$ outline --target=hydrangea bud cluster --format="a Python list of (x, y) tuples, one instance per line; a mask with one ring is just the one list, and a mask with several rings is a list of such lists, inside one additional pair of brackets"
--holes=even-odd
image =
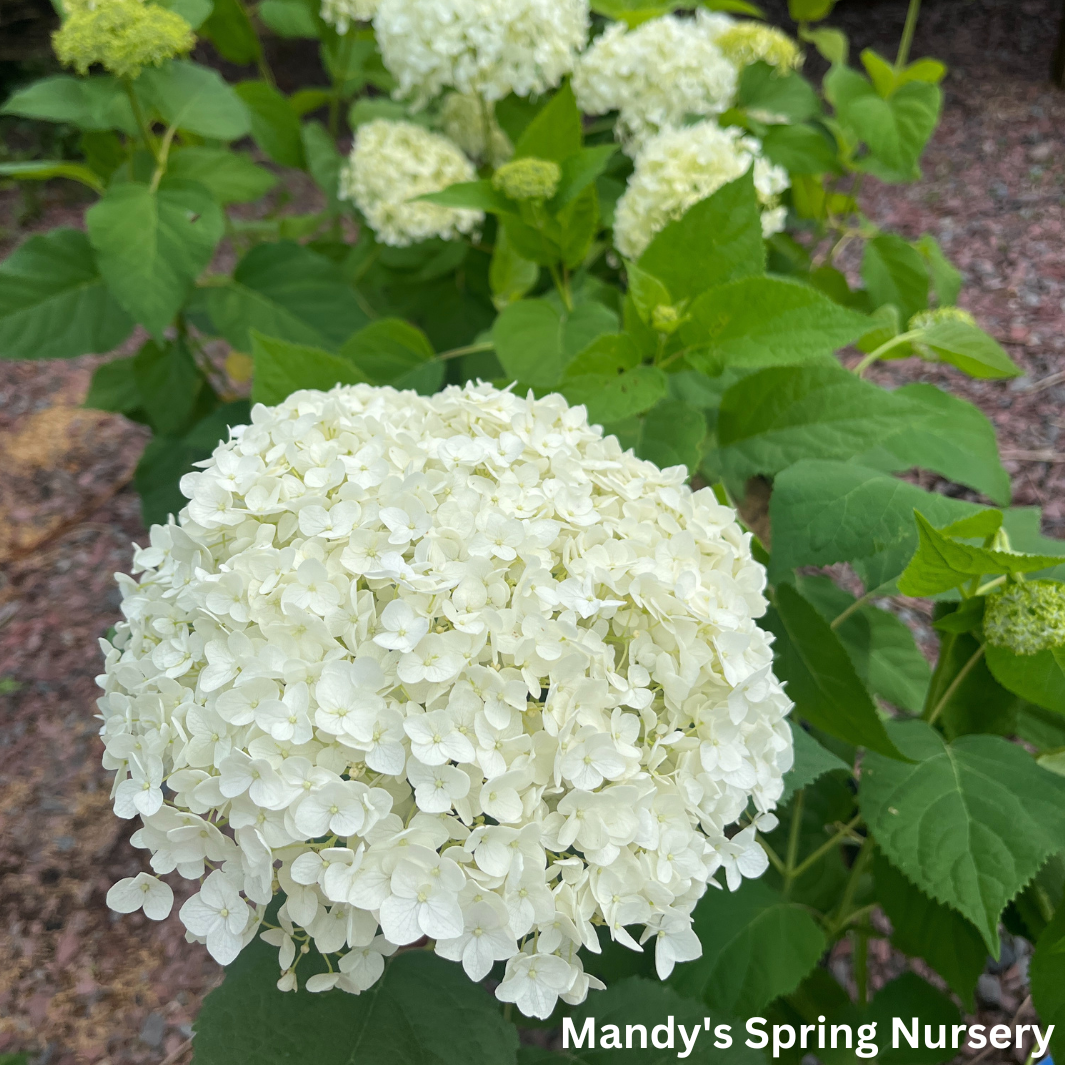
[(589, 25), (588, 0), (380, 0), (373, 24), (384, 64), (397, 81), (396, 96), (411, 98), (417, 106), (425, 103), (447, 88), (474, 94), (491, 103), (514, 92), (520, 96), (536, 95), (555, 86), (572, 70), (576, 55), (585, 44)]
[(472, 232), (483, 222), (484, 214), (476, 210), (452, 208), (415, 200), (418, 196), (443, 190), (451, 184), (476, 180), (476, 172), (470, 160), (447, 138), (414, 123), (384, 119), (375, 119), (358, 127), (349, 159), (339, 175), (339, 197), (354, 202), (380, 241), (391, 246), (406, 246), (434, 237), (449, 239)]
[(505, 164), (494, 173), (492, 180), (493, 187), (515, 201), (536, 200), (543, 200), (552, 198), (558, 189), (562, 174), (561, 168), (557, 162), (533, 157), (523, 157)]
[(320, 13), (321, 19), (335, 28), (340, 35), (346, 34), (351, 25), (356, 22), (369, 22), (377, 12), (378, 0), (321, 0)]
[[(367, 385), (295, 393), (275, 409), (261, 406), (181, 486), (189, 501), (177, 523), (156, 527), (134, 558), (134, 577), (120, 576), (124, 617), (106, 654), (100, 709), (116, 814), (142, 820), (133, 843), (150, 851), (153, 871), (202, 881), (179, 913), (189, 933), (225, 965), (258, 933), (273, 894), (284, 895), (275, 925), (262, 934), (279, 949), (280, 988), (295, 989), (307, 944), (335, 960), (305, 986), (361, 992), (381, 975), (384, 956), (426, 937), (476, 981), (505, 961), (497, 998), (546, 1018), (559, 998), (579, 1003), (598, 982), (584, 972), (577, 950), (600, 951), (599, 930), (634, 950), (651, 940), (660, 976), (701, 952), (690, 914), (713, 876), (734, 888), (767, 865), (755, 831), (768, 827), (793, 755), (787, 699), (773, 673), (769, 641), (753, 620), (763, 612), (765, 575), (731, 509), (686, 486), (683, 466), (664, 470), (634, 457), (558, 395), (525, 399), (480, 383), (426, 397)], [(143, 873), (111, 890), (114, 907), (159, 918), (171, 909), (167, 887)]]
[(759, 61), (764, 62), (783, 73), (798, 69), (803, 61), (803, 55), (796, 41), (778, 28), (753, 20), (736, 20), (715, 35), (715, 42), (728, 59), (739, 69)]
[(663, 132), (652, 138), (636, 157), (634, 171), (616, 207), (614, 223), (615, 244), (625, 258), (637, 259), (656, 234), (670, 222), (680, 217), (695, 203), (711, 195), (725, 184), (743, 175), (753, 165), (754, 185), (764, 209), (761, 217), (763, 234), (767, 236), (784, 228), (786, 209), (778, 205), (778, 197), (789, 185), (787, 171), (763, 158), (759, 141), (734, 127), (722, 129), (714, 120), (706, 120), (692, 126)]
[(1033, 580), (1010, 584), (1004, 589), (987, 596), (983, 625), (985, 639), (991, 645), (1005, 648), (1018, 655), (1033, 655), (1053, 647), (1065, 646), (1065, 583), (1052, 580)]
[(635, 154), (651, 135), (682, 125), (688, 116), (717, 115), (731, 106), (737, 86), (737, 70), (714, 41), (733, 21), (727, 17), (700, 9), (692, 19), (668, 14), (648, 21), (629, 31), (623, 23), (612, 23), (578, 60), (572, 83), (580, 108), (590, 115), (618, 111), (616, 132), (628, 154)]
[(484, 161), (498, 167), (513, 155), (514, 148), (506, 133), (501, 129), (496, 119), (493, 106), (473, 94), (451, 92), (446, 95), (441, 106), (440, 116), (443, 132), (472, 159)]
[(145, 66), (158, 66), (167, 60), (188, 53), (195, 44), (195, 34), (186, 19), (166, 8), (139, 0), (66, 0), (67, 17), (52, 39), (57, 59), (84, 76), (93, 65), (99, 64), (117, 77), (135, 79)]

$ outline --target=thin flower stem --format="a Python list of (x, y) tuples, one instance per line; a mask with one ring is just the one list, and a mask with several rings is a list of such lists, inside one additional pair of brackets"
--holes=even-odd
[(144, 112), (129, 80), (124, 80), (123, 84), (135, 119), (146, 146), (158, 166), (159, 160), (159, 152)]
[(857, 377), (862, 377), (867, 369), (878, 359), (892, 349), (918, 337), (924, 331), (916, 329), (901, 333), (886, 342), (864, 357), (853, 370)]
[(986, 646), (982, 644), (959, 671), (953, 679), (948, 687), (926, 718), (928, 724), (933, 724), (961, 684), (984, 654)]
[[(844, 927), (849, 923), (857, 911), (851, 911), (851, 907), (864, 867), (872, 852), (869, 837), (865, 837), (852, 866), (851, 870), (838, 911), (838, 915), (833, 925), (832, 939)], [(851, 824), (855, 824), (859, 820), (857, 816)]]
[(172, 125), (167, 128), (162, 139), (156, 159), (156, 166), (149, 187), (149, 191), (154, 193), (158, 189), (160, 182), (166, 171), (167, 167), (169, 151), (176, 131), (176, 126)]
[(435, 358), (442, 361), (466, 355), (496, 350), (493, 341), (486, 341), (452, 349), (443, 352), (436, 355)]
[(979, 586), (974, 593), (977, 597), (984, 595), (989, 591), (1007, 581), (1008, 577), (1005, 575), (1001, 575), (983, 585)]
[(867, 603), (870, 597), (870, 593), (865, 593), (846, 608), (830, 622), (830, 628), (835, 629), (845, 621), (854, 613)]
[(770, 862), (781, 875), (785, 875), (786, 871), (784, 863), (776, 853), (772, 846), (767, 842), (763, 836), (759, 834), (757, 840), (766, 854)]
[(856, 815), (853, 819), (844, 826), (832, 837), (800, 863), (792, 872), (792, 879), (798, 879), (822, 857), (833, 848), (852, 836), (854, 829), (860, 821), (860, 815)]
[(784, 874), (783, 894), (786, 899), (790, 895), (791, 887), (794, 881), (800, 834), (803, 815), (805, 794), (804, 790), (800, 789), (796, 794), (793, 803)]
[(922, 0), (910, 0), (905, 23), (895, 63), (895, 72), (900, 72), (906, 65), (908, 61)]

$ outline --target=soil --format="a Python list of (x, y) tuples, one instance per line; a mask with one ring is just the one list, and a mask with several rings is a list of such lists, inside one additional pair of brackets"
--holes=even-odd
[[(110, 814), (108, 775), (99, 766), (94, 677), (100, 667), (97, 640), (118, 618), (118, 595), (111, 574), (129, 568), (130, 542), (146, 540), (130, 478), (146, 436), (123, 418), (79, 409), (99, 356), (62, 363), (0, 362), (0, 1054), (24, 1050), (35, 1065), (176, 1065), (188, 1061), (191, 1024), (203, 995), (221, 979), (221, 971), (201, 946), (186, 944), (176, 913), (162, 923), (109, 913), (103, 899), (112, 882), (147, 867), (144, 856), (127, 843), (131, 828)], [(863, 202), (872, 219), (911, 238), (931, 232), (966, 275), (962, 302), (1006, 347), (1025, 375), (1009, 383), (976, 383), (952, 371), (907, 361), (873, 370), (883, 383), (933, 380), (976, 402), (994, 420), (1013, 480), (1015, 501), (1044, 507), (1044, 533), (1065, 537), (1065, 214), (1065, 93), (1050, 87), (1048, 75), (1062, 0), (927, 0), (912, 54), (939, 56), (949, 64), (944, 120), (926, 156), (923, 180), (907, 188), (865, 183)], [(41, 190), (33, 212), (16, 191), (0, 191), (0, 254), (32, 232), (79, 223), (85, 203), (77, 189), (57, 182)], [(979, 989), (982, 1023), (1008, 1022), (1026, 1010), (1027, 945), (1010, 940), (1001, 962), (989, 965)], [(892, 56), (905, 15), (904, 0), (843, 0), (829, 22), (847, 30), (855, 50), (868, 46)], [(880, 940), (870, 944), (874, 986), (895, 975), (905, 963)], [(832, 959), (833, 972), (850, 979), (846, 945)], [(763, 5), (786, 26), (783, 0)]]

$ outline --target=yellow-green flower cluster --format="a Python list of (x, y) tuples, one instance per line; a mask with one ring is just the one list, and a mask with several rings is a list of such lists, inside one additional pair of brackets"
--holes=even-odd
[(753, 20), (744, 20), (736, 22), (715, 38), (716, 45), (735, 66), (740, 68), (762, 60), (782, 73), (797, 69), (802, 64), (803, 55), (796, 41), (781, 30)]
[(1065, 645), (1065, 584), (1051, 580), (1033, 580), (1009, 585), (1004, 591), (990, 595), (987, 600), (983, 624), (985, 638), (988, 644), (1005, 648), (1018, 655), (1033, 655), (1050, 648)]
[(59, 61), (85, 75), (92, 66), (99, 64), (119, 78), (136, 78), (145, 66), (157, 66), (170, 59), (188, 53), (195, 43), (195, 36), (189, 23), (179, 15), (165, 8), (138, 0), (66, 0), (68, 16), (59, 30), (53, 34), (53, 46)]
[(505, 164), (493, 175), (493, 187), (515, 201), (550, 199), (556, 193), (561, 177), (561, 168), (556, 162), (532, 157), (523, 157)]
[(945, 306), (917, 312), (910, 320), (909, 329), (924, 329), (945, 322), (959, 322), (969, 325), (976, 325), (974, 317), (967, 311), (962, 308), (954, 306)]

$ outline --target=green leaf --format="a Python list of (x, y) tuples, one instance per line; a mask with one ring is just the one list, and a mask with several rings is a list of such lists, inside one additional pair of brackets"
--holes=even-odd
[(214, 0), (213, 12), (200, 29), (200, 35), (209, 39), (220, 55), (231, 62), (244, 65), (257, 62), (262, 55), (257, 35), (245, 8), (239, 0)]
[(104, 186), (96, 172), (84, 165), (70, 162), (41, 160), (36, 161), (0, 164), (0, 177), (9, 177), (18, 180), (48, 180), (59, 177), (74, 180), (102, 194)]
[(261, 198), (277, 184), (276, 176), (264, 168), (256, 165), (248, 155), (221, 148), (190, 146), (171, 152), (168, 162), (167, 178), (194, 181), (203, 185), (220, 204), (252, 202)]
[(501, 214), (516, 214), (517, 205), (495, 189), (489, 179), (482, 179), (473, 181), (457, 183), (437, 192), (423, 194), (415, 199), (447, 207), (472, 209)]
[(259, 17), (269, 28), (282, 37), (292, 39), (318, 39), (320, 31), (320, 27), (311, 8), (300, 0), (264, 0), (258, 5), (257, 12)]
[(920, 239), (913, 243), (913, 247), (924, 257), (936, 295), (938, 306), (951, 306), (956, 304), (962, 283), (961, 275), (943, 252), (938, 242), (929, 234), (923, 234)]
[(850, 614), (834, 628), (861, 679), (872, 693), (901, 709), (917, 714), (923, 709), (932, 673), (927, 661), (918, 647), (910, 629), (895, 615), (868, 602), (855, 608), (855, 597), (824, 577), (804, 577), (797, 578), (798, 590), (818, 611), (829, 623), (850, 609)]
[(666, 373), (654, 367), (641, 365), (640, 353), (626, 334), (608, 334), (600, 337), (575, 357), (566, 368), (560, 389), (571, 405), (582, 404), (587, 408), (589, 421), (594, 424), (607, 424), (645, 412), (666, 394)]
[(836, 0), (788, 0), (788, 8), (791, 18), (797, 22), (818, 21), (826, 17), (831, 11), (835, 4)]
[(81, 231), (60, 227), (49, 233), (31, 236), (0, 267), (0, 358), (34, 359), (43, 358), (68, 358), (95, 352), (107, 352), (122, 343), (133, 329), (133, 321), (108, 291), (100, 275), (91, 244)]
[(822, 27), (813, 29), (800, 27), (799, 34), (800, 39), (812, 43), (820, 55), (832, 65), (846, 65), (849, 52), (849, 44), (846, 34), (841, 30), (830, 27)]
[(1029, 976), (1032, 1001), (1038, 1013), (1044, 1031), (1052, 1024), (1058, 1034), (1051, 1041), (1051, 1052), (1059, 1058), (1065, 1055), (1065, 902), (1058, 907), (1053, 918), (1039, 937), (1029, 968)]
[(765, 245), (761, 229), (761, 211), (753, 185), (753, 170), (725, 185), (708, 198), (698, 201), (679, 219), (670, 223), (656, 235), (638, 260), (640, 268), (660, 280), (676, 300), (688, 299), (706, 290), (730, 281), (761, 274), (765, 267)]
[[(378, 983), (358, 996), (341, 993), (312, 994), (303, 990), (286, 996), (276, 992), (276, 951), (256, 940), (227, 968), (225, 981), (206, 998), (195, 1022), (194, 1065), (230, 1065), (241, 1060), (268, 1065), (312, 1061), (317, 1065), (414, 1065), (515, 1065), (518, 1040), (516, 1029), (505, 1021), (493, 998), (481, 987), (465, 978), (458, 966), (425, 951), (406, 951), (391, 959)], [(440, 1038), (444, 1032), (461, 1033), (461, 1038)]]
[(156, 0), (159, 5), (174, 12), (184, 19), (194, 29), (198, 29), (213, 12), (213, 0)]
[(913, 721), (887, 724), (894, 742), (914, 763), (908, 764), (869, 753), (863, 764), (858, 800), (868, 825), (887, 858), (926, 894), (958, 911), (977, 927), (993, 955), (999, 954), (998, 923), (1004, 907), (1051, 855), (1065, 848), (1065, 780), (1039, 767), (1024, 750), (1002, 738), (982, 735), (963, 736), (948, 745), (927, 723)]
[(957, 633), (944, 632), (940, 637), (939, 654), (929, 691), (927, 706), (938, 709), (937, 722), (948, 739), (974, 733), (984, 733), (1009, 736), (1014, 734), (1019, 711), (1025, 702), (997, 682), (988, 668), (985, 656), (978, 656), (980, 644), (975, 637), (967, 632)]
[(893, 758), (903, 757), (891, 740), (869, 694), (837, 635), (811, 604), (791, 585), (779, 584), (772, 607), (766, 615), (762, 626), (775, 634), (774, 653), (776, 674), (787, 683), (788, 696), (795, 701), (797, 716), (832, 736)]
[(819, 363), (815, 365), (770, 367), (756, 371), (730, 387), (723, 397), (718, 420), (719, 455), (723, 468), (739, 481), (757, 473), (774, 474), (804, 458), (836, 459), (854, 457), (895, 431), (912, 406), (905, 401), (836, 365)]
[(903, 594), (918, 597), (931, 596), (957, 588), (973, 578), (988, 574), (1016, 574), (1036, 571), (1058, 564), (1060, 557), (1027, 554), (972, 546), (946, 536), (934, 527), (919, 511), (915, 511), (919, 542), (917, 551), (899, 580), (898, 587)]
[(254, 368), (252, 401), (269, 405), (278, 404), (295, 391), (305, 389), (315, 389), (327, 391), (336, 385), (366, 383), (368, 378), (353, 361), (310, 346), (264, 336), (256, 330), (251, 333)]
[(444, 376), (444, 364), (436, 359), (433, 347), (423, 332), (405, 321), (394, 317), (375, 320), (348, 339), (338, 352), (340, 356), (351, 360), (374, 385), (391, 385), (398, 389), (414, 389), (424, 395), (432, 395), (442, 387)]
[(139, 421), (146, 421), (146, 414), (142, 408), (142, 399), (133, 371), (134, 356), (110, 360), (100, 365), (94, 373), (83, 405), (88, 408), (108, 411), (125, 415)]
[(581, 150), (582, 138), (581, 116), (572, 89), (567, 81), (556, 92), (525, 129), (515, 145), (515, 158), (532, 157), (555, 161), (560, 164)]
[(836, 146), (822, 133), (820, 128), (806, 123), (791, 125), (774, 125), (769, 127), (762, 141), (763, 153), (772, 162), (784, 167), (789, 173), (816, 175), (838, 172), (839, 168), (838, 156)]
[(322, 348), (334, 350), (370, 321), (356, 302), (354, 293), (335, 264), (318, 254), (292, 242), (258, 244), (243, 257), (228, 283), (207, 289), (207, 304), (210, 316), (218, 330), (235, 349), (246, 352), (250, 350), (250, 330), (254, 328), (265, 335)]
[(500, 227), (496, 236), (489, 272), (489, 282), (495, 305), (500, 310), (525, 296), (536, 284), (540, 275), (539, 265), (519, 255), (507, 237), (505, 228)]
[(737, 90), (737, 102), (739, 106), (784, 116), (791, 122), (801, 122), (819, 115), (821, 110), (816, 92), (807, 80), (795, 72), (782, 73), (764, 61), (757, 61), (746, 66), (741, 70)]
[(702, 958), (677, 966), (668, 982), (682, 994), (701, 999), (726, 1013), (744, 1017), (755, 1013), (775, 998), (793, 991), (819, 960), (827, 945), (822, 929), (806, 908), (786, 900), (761, 880), (748, 880), (736, 891), (710, 890), (702, 897), (693, 914), (693, 926), (703, 946)]
[(663, 399), (648, 411), (643, 419), (636, 451), (639, 457), (654, 462), (661, 468), (685, 464), (690, 475), (696, 471), (703, 456), (707, 427), (705, 415), (701, 410), (679, 399)]
[(929, 304), (929, 274), (923, 256), (907, 242), (894, 234), (882, 233), (866, 242), (861, 267), (861, 276), (875, 308), (890, 303), (898, 309), (903, 323), (908, 323), (917, 312), (926, 309)]
[(120, 82), (108, 76), (78, 78), (68, 75), (55, 75), (35, 82), (14, 92), (0, 109), (0, 113), (53, 122), (69, 123), (85, 130), (101, 130), (118, 129), (127, 133), (134, 133), (137, 128), (129, 100)]
[(905, 954), (922, 958), (945, 979), (970, 1012), (973, 1008), (973, 994), (978, 977), (984, 970), (988, 954), (982, 936), (972, 924), (951, 908), (935, 901), (916, 887), (889, 862), (878, 853), (873, 866), (877, 899), (892, 924), (891, 942)]
[(661, 306), (673, 306), (673, 298), (665, 285), (658, 279), (636, 264), (627, 262), (625, 266), (628, 295), (642, 322), (650, 324), (655, 309)]
[(912, 404), (913, 410), (895, 433), (887, 435), (875, 448), (856, 457), (855, 461), (862, 465), (894, 471), (918, 467), (936, 472), (953, 481), (973, 488), (1000, 504), (1008, 504), (1010, 497), (1010, 476), (1001, 464), (993, 425), (981, 410), (967, 401), (929, 384), (914, 383), (895, 390), (893, 395)]
[(225, 229), (222, 211), (201, 186), (190, 182), (172, 181), (153, 192), (143, 185), (117, 184), (86, 214), (89, 238), (97, 254), (99, 268), (113, 297), (154, 335), (161, 334), (183, 304), (198, 275), (208, 266)]
[(304, 124), (300, 131), (303, 154), (307, 168), (315, 182), (328, 199), (330, 210), (336, 213), (340, 208), (338, 197), (339, 177), (344, 161), (337, 149), (335, 140), (320, 122), (311, 121)]
[(605, 170), (618, 149), (616, 145), (607, 144), (582, 149), (577, 153), (564, 159), (561, 164), (561, 176), (558, 188), (548, 207), (550, 211), (557, 212), (576, 200)]
[(1056, 647), (1044, 650), (1032, 655), (1017, 655), (1006, 648), (987, 644), (985, 650), (987, 665), (995, 679), (1008, 690), (1041, 707), (1065, 714), (1065, 647)]
[(774, 533), (769, 577), (776, 582), (785, 578), (792, 568), (850, 561), (870, 591), (898, 577), (915, 551), (918, 540), (912, 514), (915, 508), (944, 524), (982, 510), (977, 505), (922, 490), (915, 485), (851, 463), (803, 460), (781, 471), (776, 478), (770, 502), (770, 520)]
[(299, 120), (286, 99), (277, 89), (263, 81), (244, 81), (234, 86), (234, 90), (248, 108), (251, 134), (256, 144), (275, 162), (284, 166), (302, 168), (305, 164), (303, 145)]
[(210, 139), (232, 141), (248, 134), (251, 129), (249, 113), (241, 99), (216, 71), (184, 60), (176, 60), (162, 66), (145, 68), (138, 82), (138, 90), (170, 126)]
[[(751, 367), (783, 365), (825, 358), (867, 332), (870, 326), (869, 318), (834, 302), (812, 286), (800, 282), (772, 277), (749, 277), (724, 284), (700, 295), (691, 304), (688, 320), (681, 327), (680, 334), (685, 344), (698, 350), (699, 354), (692, 357), (706, 363), (713, 377), (721, 368), (735, 366)], [(642, 268), (645, 264), (646, 256), (639, 261)]]
[(132, 361), (132, 374), (148, 423), (156, 434), (163, 436), (180, 436), (187, 428), (193, 412), (197, 410), (201, 391), (206, 383), (184, 344), (149, 341), (139, 351)]
[(961, 321), (941, 321), (927, 328), (920, 338), (920, 343), (930, 348), (941, 361), (951, 364), (974, 378), (995, 379), (1011, 378), (1020, 375), (1021, 370), (998, 343), (982, 329)]
[(794, 749), (794, 762), (792, 768), (784, 776), (784, 790), (778, 805), (783, 806), (789, 802), (796, 792), (807, 787), (826, 773), (842, 770), (850, 773), (850, 767), (841, 759), (817, 742), (804, 728), (796, 724), (791, 727)]

